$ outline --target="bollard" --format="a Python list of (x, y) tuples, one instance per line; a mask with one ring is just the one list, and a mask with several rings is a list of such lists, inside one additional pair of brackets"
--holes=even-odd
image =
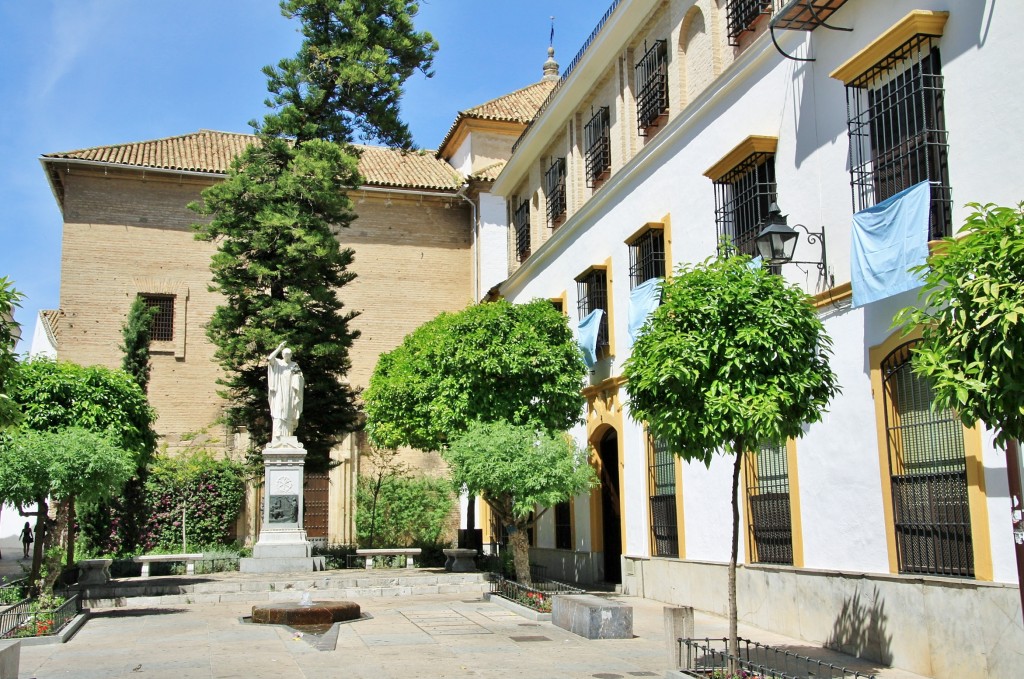
[(670, 667), (675, 670), (690, 669), (688, 654), (682, 649), (682, 645), (677, 640), (681, 638), (692, 638), (694, 633), (694, 612), (693, 607), (665, 606), (663, 610), (664, 622), (664, 627)]

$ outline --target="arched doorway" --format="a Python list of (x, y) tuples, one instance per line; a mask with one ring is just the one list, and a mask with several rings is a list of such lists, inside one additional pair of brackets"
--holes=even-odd
[(618, 584), (622, 583), (621, 570), (622, 540), (619, 471), (619, 452), (617, 431), (609, 427), (600, 439), (597, 446), (600, 464), (601, 523), (602, 529), (604, 581), (609, 583)]

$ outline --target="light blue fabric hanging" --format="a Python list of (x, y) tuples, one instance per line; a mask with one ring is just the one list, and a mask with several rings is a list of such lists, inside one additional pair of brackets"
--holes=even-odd
[(601, 322), (604, 312), (602, 309), (596, 309), (580, 320), (578, 327), (578, 344), (582, 350), (585, 364), (589, 368), (593, 368), (597, 362), (597, 341)]
[(628, 330), (631, 340), (635, 342), (637, 335), (651, 313), (659, 306), (661, 299), (661, 288), (662, 278), (652, 278), (637, 286), (630, 293), (628, 317)]
[(874, 206), (854, 214), (851, 241), (851, 279), (854, 308), (921, 286), (922, 282), (918, 276), (907, 271), (912, 267), (924, 263), (928, 254), (930, 183), (924, 181), (896, 194)]
[(757, 270), (763, 267), (763, 257), (759, 255), (752, 258), (747, 264), (748, 268), (752, 270)]

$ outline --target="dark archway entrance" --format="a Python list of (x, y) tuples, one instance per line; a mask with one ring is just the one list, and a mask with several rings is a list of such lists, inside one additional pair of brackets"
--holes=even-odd
[(609, 583), (621, 584), (621, 563), (622, 545), (619, 473), (619, 456), (617, 432), (610, 428), (601, 439), (598, 447), (601, 464), (601, 517), (604, 563), (604, 580)]

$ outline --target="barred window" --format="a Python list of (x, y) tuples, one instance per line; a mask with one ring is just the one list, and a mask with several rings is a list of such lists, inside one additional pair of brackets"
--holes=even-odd
[(571, 510), (569, 501), (554, 504), (555, 546), (556, 549), (573, 549), (572, 537)]
[(648, 50), (635, 66), (637, 89), (638, 128), (641, 136), (646, 136), (648, 128), (655, 125), (659, 117), (669, 110), (667, 67), (667, 40), (659, 40)]
[(751, 155), (714, 182), (716, 203), (715, 219), (720, 242), (725, 241), (741, 253), (754, 257), (758, 255), (755, 240), (762, 227), (770, 206), (776, 200), (775, 153), (759, 152)]
[(150, 308), (156, 308), (157, 312), (152, 321), (151, 328), (151, 340), (156, 341), (172, 341), (174, 333), (174, 305), (175, 297), (171, 295), (147, 294), (140, 294), (140, 296)]
[(887, 445), (899, 572), (961, 577), (974, 577), (973, 547), (967, 487), (966, 459), (962, 424), (953, 409), (932, 410), (934, 395), (931, 381), (913, 373), (911, 366), (911, 353), (916, 340), (900, 346), (881, 362)]
[(771, 0), (729, 0), (727, 7), (727, 34), (730, 46), (737, 46), (739, 42), (739, 36), (746, 31), (753, 29), (753, 25), (761, 14), (770, 14), (772, 5)]
[(515, 230), (517, 259), (521, 262), (526, 260), (531, 253), (530, 222), (530, 205), (529, 200), (524, 200), (514, 212), (513, 219)]
[(931, 36), (917, 35), (859, 77), (847, 84), (847, 99), (851, 165), (851, 183), (855, 211), (862, 210), (922, 181), (931, 183), (931, 201), (929, 239), (937, 239), (951, 234), (951, 191), (948, 172), (948, 135), (945, 127), (940, 53)]
[(787, 446), (783, 444), (762, 444), (754, 455), (755, 477), (747, 482), (747, 504), (749, 520), (748, 549), (753, 563), (793, 564), (792, 525)]
[(547, 202), (547, 216), (549, 224), (553, 227), (564, 221), (567, 207), (566, 198), (566, 167), (565, 158), (555, 158), (545, 173), (545, 183)]
[(650, 438), (649, 455), (649, 494), (651, 517), (652, 547), (652, 556), (679, 557), (676, 500), (675, 456), (670, 453), (664, 441), (656, 438)]
[(586, 176), (587, 186), (593, 188), (600, 182), (607, 178), (611, 166), (610, 153), (610, 120), (608, 107), (601, 107), (585, 125), (584, 133)]
[(598, 351), (609, 346), (609, 334), (607, 294), (607, 278), (605, 269), (593, 268), (576, 279), (578, 296), (578, 315), (581, 320), (593, 311), (600, 309), (604, 312), (601, 319), (598, 333), (597, 344)]
[(664, 237), (663, 229), (657, 228), (651, 228), (641, 234), (628, 244), (630, 257), (630, 279), (631, 289), (653, 278), (664, 278), (666, 269)]

